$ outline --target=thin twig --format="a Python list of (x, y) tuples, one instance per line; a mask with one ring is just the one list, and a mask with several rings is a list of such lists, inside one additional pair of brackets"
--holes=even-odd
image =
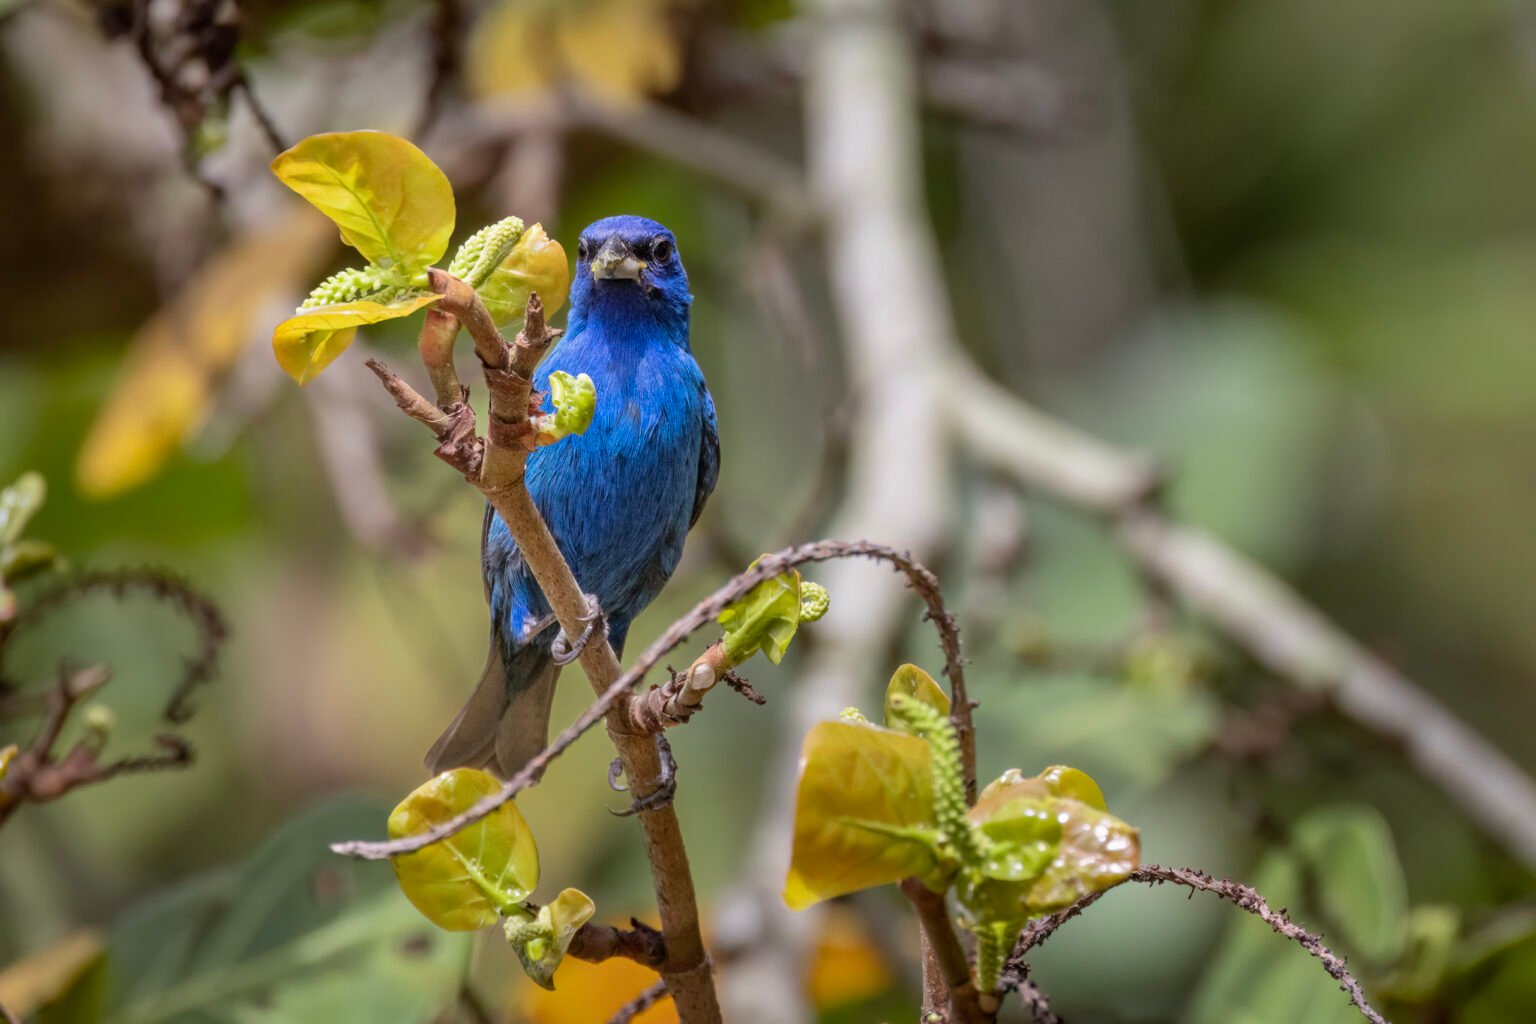
[(413, 132), (414, 137), (419, 141), (432, 130), (442, 109), (443, 100), (458, 76), (462, 59), (462, 43), (464, 14), (459, 0), (436, 0), (432, 20), (432, 54), (431, 71), (422, 108)]
[(0, 638), (0, 654), (4, 651), (6, 642), (24, 628), (80, 599), (102, 593), (121, 599), (134, 594), (145, 596), (178, 612), (192, 624), (197, 634), (198, 648), (188, 660), (163, 712), (166, 720), (179, 724), (188, 721), (194, 712), (190, 702), (191, 692), (214, 676), (220, 652), (228, 636), (228, 628), (220, 611), (210, 598), (172, 574), (156, 569), (129, 569), (87, 572), (68, 579), (40, 595), (27, 606)]
[(242, 69), (235, 80), (235, 87), (240, 92), (265, 138), (275, 154), (285, 151), (288, 147), (271, 113), (259, 98), (247, 73)]
[(657, 982), (617, 1011), (610, 1019), (609, 1024), (629, 1024), (639, 1015), (654, 1006), (670, 994), (664, 982)]
[[(1384, 1017), (1371, 1007), (1359, 982), (1348, 969), (1345, 960), (1327, 947), (1320, 937), (1291, 921), (1285, 909), (1273, 910), (1256, 890), (1244, 884), (1225, 879), (1217, 879), (1197, 869), (1165, 867), (1151, 865), (1138, 868), (1125, 880), (1153, 886), (1169, 883), (1214, 894), (1264, 921), (1278, 934), (1296, 943), (1319, 961), (1330, 976), (1334, 978), (1361, 1015), (1372, 1024), (1388, 1024)], [(1070, 907), (1034, 922), (1022, 931), (1009, 960), (1009, 970), (1028, 972), (1022, 961), (1027, 954), (1045, 941), (1065, 922), (1078, 915), (1102, 896), (1105, 890), (1086, 896)]]

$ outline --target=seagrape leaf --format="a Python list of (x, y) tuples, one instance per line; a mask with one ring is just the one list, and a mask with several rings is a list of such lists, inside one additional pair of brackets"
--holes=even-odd
[(432, 265), (444, 254), (454, 227), (455, 206), (452, 188), (445, 174), (419, 148), (403, 138), (377, 131), (353, 131), (311, 135), (274, 159), (271, 168), (278, 178), (340, 226), (342, 239), (374, 264), (416, 272)]
[(107, 936), (105, 955), (38, 1016), (41, 1024), (194, 1024), (213, 1020), (285, 1024), (301, 1021), (387, 1020), (393, 1024), (431, 1024), (459, 989), (466, 972), (473, 939), (436, 930), (398, 897), (389, 871), (379, 864), (344, 860), (329, 852), (328, 843), (373, 829), (386, 808), (372, 801), (331, 801), (294, 817), (247, 862), (200, 875), (160, 892), (122, 914)]
[(1293, 846), (1311, 872), (1318, 911), (1341, 933), (1346, 948), (1378, 965), (1387, 965), (1397, 960), (1407, 944), (1409, 912), (1407, 886), (1389, 827), (1378, 811), (1368, 805), (1356, 803), (1327, 807), (1308, 814), (1293, 829)]
[(576, 931), (589, 921), (595, 913), (595, 905), (589, 896), (577, 889), (567, 888), (548, 904), (540, 908), (534, 922), (508, 921), (506, 934), (530, 979), (543, 988), (553, 989), (553, 975), (560, 965)]
[(542, 301), (546, 314), (552, 314), (563, 306), (567, 298), (570, 282), (570, 266), (562, 245), (547, 235), (539, 223), (524, 229), (509, 252), (478, 289), (478, 293), (497, 325), (502, 326), (521, 320), (530, 294), (536, 292)]
[(184, 443), (201, 428), (225, 378), (240, 357), (264, 335), (267, 313), (275, 303), (287, 303), (334, 253), (334, 237), (325, 221), (293, 201), (280, 214), (240, 235), (202, 265), (134, 334), (113, 386), (78, 453), (74, 473), (80, 492), (91, 499), (104, 499), (137, 487), (157, 475)]
[(590, 425), (595, 412), (596, 396), (595, 384), (585, 372), (576, 377), (564, 371), (555, 370), (547, 378), (551, 393), (550, 401), (555, 411), (541, 432), (551, 439), (557, 440), (572, 435), (582, 434)]
[(1083, 895), (1121, 883), (1139, 864), (1139, 836), (1137, 830), (1106, 812), (1102, 793), (1090, 776), (1069, 767), (1053, 766), (1032, 778), (1013, 768), (985, 787), (967, 816), (986, 838), (987, 858), (977, 878), (961, 885), (959, 899), (978, 922), (1021, 920), (1069, 905)]
[(47, 492), (46, 482), (41, 474), (29, 471), (21, 475), (14, 483), (0, 490), (0, 546), (13, 544), (19, 539), (26, 526), (45, 501)]
[(905, 696), (932, 707), (946, 718), (950, 713), (950, 702), (948, 696), (932, 677), (918, 666), (908, 663), (898, 668), (889, 681), (885, 698), (885, 722), (888, 728), (901, 728), (897, 716), (893, 716), (891, 709), (892, 697)]
[(802, 614), (801, 579), (798, 571), (791, 569), (759, 584), (741, 598), (727, 606), (716, 619), (726, 632), (723, 640), (728, 663), (733, 666), (742, 663), (760, 650), (774, 665), (780, 662), (797, 629)]
[[(536, 887), (539, 875), (538, 855), (533, 835), (513, 802), (508, 801), (490, 816), (441, 841), (416, 851), (391, 858), (401, 889), (421, 913), (438, 926), (451, 931), (477, 930), (495, 922), (506, 910), (520, 904)], [(429, 780), (406, 797), (390, 815), (388, 829), (391, 839), (418, 835), (468, 809), (480, 799), (500, 790), (502, 784), (487, 772), (470, 768), (456, 768)]]
[(799, 910), (825, 899), (915, 876), (934, 879), (941, 873), (932, 784), (930, 747), (925, 740), (865, 723), (834, 721), (813, 726), (803, 745), (795, 817), (792, 858), (783, 896), (790, 908)]
[(305, 309), (279, 324), (274, 332), (273, 347), (279, 365), (300, 385), (305, 384), (334, 361), (349, 347), (358, 327), (406, 316), (437, 301), (440, 296), (430, 293), (422, 293), (384, 302), (364, 300)]

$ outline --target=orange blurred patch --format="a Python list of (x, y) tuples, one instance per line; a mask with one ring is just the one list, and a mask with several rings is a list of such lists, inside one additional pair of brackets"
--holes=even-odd
[[(632, 961), (618, 958), (596, 965), (568, 957), (561, 965), (554, 979), (555, 991), (547, 991), (528, 984), (522, 989), (521, 1007), (531, 1024), (590, 1024), (595, 1021), (606, 1021), (659, 980), (655, 972)], [(675, 1024), (679, 1019), (669, 999), (658, 1004), (634, 1018), (640, 1024)]]
[(846, 908), (835, 906), (829, 908), (807, 984), (811, 1000), (816, 1009), (825, 1010), (876, 997), (893, 985), (893, 977), (882, 953), (871, 941), (865, 926), (856, 914)]

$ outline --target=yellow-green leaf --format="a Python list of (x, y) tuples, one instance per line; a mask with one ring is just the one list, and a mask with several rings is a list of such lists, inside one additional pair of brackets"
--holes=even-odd
[(534, 922), (508, 922), (507, 935), (529, 978), (545, 989), (553, 989), (553, 975), (561, 963), (576, 932), (594, 916), (596, 906), (589, 896), (577, 889), (566, 888), (550, 903), (541, 908)]
[(21, 535), (27, 524), (46, 500), (47, 488), (45, 479), (38, 472), (30, 471), (23, 474), (13, 483), (0, 490), (0, 545), (7, 545), (16, 541)]
[(417, 272), (435, 263), (444, 254), (454, 227), (455, 209), (453, 192), (447, 177), (419, 148), (403, 138), (377, 131), (352, 131), (311, 135), (273, 160), (272, 170), (283, 182), (340, 226), (342, 238), (374, 264)]
[(913, 876), (933, 878), (942, 873), (931, 776), (931, 754), (927, 741), (865, 723), (838, 721), (818, 723), (808, 734), (803, 747), (795, 817), (792, 859), (783, 896), (791, 909), (801, 909), (822, 900)]
[(974, 920), (982, 922), (1017, 921), (1069, 905), (1082, 896), (1120, 883), (1139, 865), (1139, 832), (1105, 811), (1102, 793), (1091, 777), (1075, 769), (1056, 765), (1032, 778), (1013, 768), (984, 789), (968, 816), (987, 839), (988, 860), (978, 876), (961, 886), (958, 897)]
[(530, 293), (537, 292), (547, 314), (552, 314), (565, 304), (570, 284), (570, 268), (563, 246), (547, 235), (539, 223), (523, 230), (508, 254), (477, 290), (496, 324), (502, 326), (521, 319)]
[(554, 414), (539, 418), (548, 425), (541, 426), (541, 434), (553, 440), (584, 433), (591, 423), (595, 413), (596, 399), (595, 385), (590, 376), (584, 373), (575, 376), (563, 371), (555, 370), (548, 377)]
[(801, 581), (798, 571), (791, 569), (759, 584), (745, 595), (725, 608), (716, 619), (725, 631), (723, 641), (727, 662), (732, 666), (740, 664), (760, 650), (774, 664), (779, 663), (797, 629), (801, 612)]
[(437, 301), (438, 294), (425, 293), (407, 296), (384, 303), (364, 300), (306, 309), (278, 325), (273, 334), (274, 353), (280, 366), (301, 386), (312, 379), (346, 350), (359, 327), (409, 315)]
[[(502, 913), (520, 904), (538, 884), (539, 864), (534, 838), (513, 802), (508, 801), (486, 818), (445, 839), (416, 851), (391, 858), (401, 889), (416, 908), (440, 928), (456, 931), (476, 930), (495, 922)], [(397, 806), (389, 818), (388, 832), (391, 838), (419, 835), (465, 811), (482, 798), (500, 790), (502, 783), (484, 771), (459, 767), (438, 776), (419, 787)]]
[(898, 668), (889, 681), (885, 699), (885, 720), (888, 727), (899, 728), (897, 716), (893, 716), (891, 709), (892, 697), (905, 696), (931, 707), (946, 719), (950, 713), (950, 702), (946, 693), (929, 674), (917, 666), (909, 663)]

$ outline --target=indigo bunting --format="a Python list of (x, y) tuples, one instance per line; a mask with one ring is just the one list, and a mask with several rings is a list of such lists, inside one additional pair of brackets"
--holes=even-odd
[[(601, 605), (613, 650), (621, 655), (629, 625), (665, 585), (680, 559), (686, 534), (697, 519), (719, 476), (719, 446), (714, 404), (689, 345), (690, 289), (673, 234), (660, 223), (636, 215), (597, 220), (581, 233), (566, 334), (536, 373), (535, 388), (547, 394), (550, 371), (589, 374), (596, 386), (596, 412), (586, 432), (532, 452), (526, 466), (527, 486), (581, 587)], [(426, 764), (434, 773), (465, 764), (510, 776), (546, 746), (552, 697), (560, 666), (559, 626), (502, 519), (488, 505), (482, 535), (482, 572), (491, 614), (490, 651), (481, 680), (464, 707), (427, 754)]]

